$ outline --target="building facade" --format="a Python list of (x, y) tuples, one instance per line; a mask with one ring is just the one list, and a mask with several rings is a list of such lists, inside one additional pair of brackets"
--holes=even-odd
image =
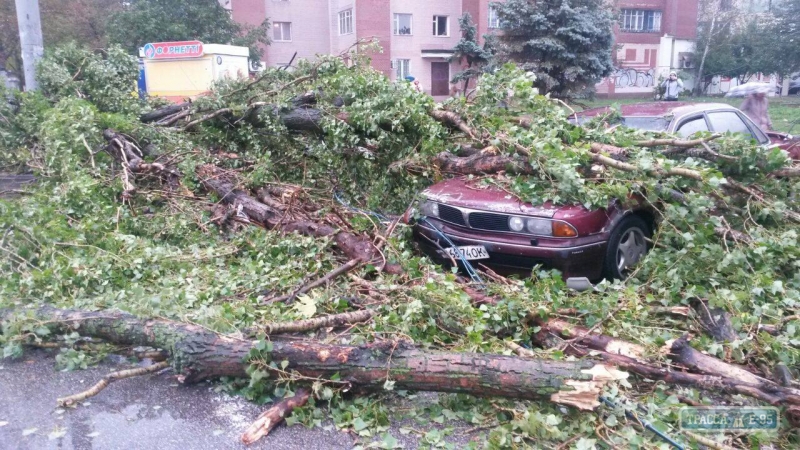
[(490, 0), (227, 0), (221, 0), (229, 4), (234, 20), (256, 26), (269, 17), (272, 27), (272, 44), (264, 48), (263, 61), (267, 66), (281, 66), (289, 64), (292, 59), (314, 59), (317, 54), (339, 54), (363, 39), (377, 38), (384, 52), (371, 55), (373, 67), (395, 80), (412, 76), (419, 82), (424, 91), (437, 97), (449, 95), (451, 91), (450, 79), (460, 68), (459, 64), (448, 62), (452, 49), (460, 39), (458, 20), (464, 12), (470, 12), (481, 36), (499, 25), (494, 14), (490, 12)]
[[(394, 80), (412, 76), (419, 81), (424, 91), (436, 97), (449, 95), (452, 87), (448, 81), (462, 68), (456, 63), (448, 62), (452, 49), (460, 39), (458, 20), (465, 12), (469, 12), (481, 36), (499, 29), (500, 23), (491, 6), (494, 0), (219, 0), (230, 10), (235, 21), (256, 26), (269, 17), (272, 27), (272, 44), (264, 48), (263, 61), (267, 66), (281, 66), (289, 64), (293, 58), (314, 59), (317, 54), (337, 54), (348, 49), (360, 39), (378, 38), (384, 52), (372, 55), (374, 67)], [(601, 81), (596, 87), (599, 96), (645, 96), (652, 92), (659, 78), (673, 70), (692, 67), (697, 25), (698, 0), (615, 0), (614, 6), (620, 15), (615, 31), (617, 45), (615, 60), (618, 68), (613, 75)]]
[[(695, 53), (695, 42), (697, 35), (698, 13), (698, 0), (616, 0), (614, 6), (619, 15), (615, 30), (615, 39), (617, 47), (614, 56), (616, 70), (611, 76), (601, 81), (596, 87), (598, 96), (618, 97), (628, 96), (639, 97), (652, 95), (659, 80), (667, 77), (669, 72), (693, 69), (696, 62)], [(691, 87), (687, 81), (686, 89)]]

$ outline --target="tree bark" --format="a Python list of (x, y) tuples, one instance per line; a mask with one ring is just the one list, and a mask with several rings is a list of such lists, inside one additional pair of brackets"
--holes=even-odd
[[(385, 341), (363, 346), (326, 345), (311, 341), (290, 341), (272, 340), (271, 361), (288, 361), (285, 371), (306, 377), (326, 379), (338, 374), (340, 382), (370, 390), (382, 390), (387, 380), (392, 380), (396, 389), (462, 393), (480, 396), (496, 396), (517, 399), (536, 399), (547, 398), (554, 402), (589, 410), (599, 405), (598, 397), (606, 382), (626, 378), (628, 374), (590, 360), (574, 361), (556, 361), (489, 354), (430, 352), (417, 349), (406, 343)], [(247, 377), (250, 351), (257, 342), (221, 335), (200, 326), (159, 319), (140, 319), (129, 314), (111, 311), (91, 312), (58, 309), (44, 306), (34, 310), (0, 310), (0, 319), (8, 320), (16, 316), (42, 321), (58, 332), (78, 331), (82, 334), (120, 345), (138, 345), (164, 349), (170, 354), (173, 367), (183, 384), (224, 377)]]
[(171, 105), (140, 115), (140, 121), (144, 123), (154, 122), (187, 109), (192, 106), (192, 102), (184, 102), (179, 104)]

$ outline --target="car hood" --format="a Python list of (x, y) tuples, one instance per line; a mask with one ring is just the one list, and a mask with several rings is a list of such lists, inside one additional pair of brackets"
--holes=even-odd
[(515, 196), (496, 187), (482, 185), (476, 181), (455, 178), (434, 185), (423, 191), (422, 195), (432, 200), (446, 204), (465, 208), (511, 214), (519, 214), (551, 218), (567, 219), (590, 212), (583, 207), (578, 205), (568, 206), (556, 206), (549, 202), (536, 206), (522, 201)]

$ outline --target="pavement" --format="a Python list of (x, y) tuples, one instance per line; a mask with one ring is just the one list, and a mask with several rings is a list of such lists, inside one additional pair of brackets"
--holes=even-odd
[[(348, 449), (357, 444), (366, 445), (369, 441), (359, 440), (349, 433), (337, 430), (332, 426), (310, 429), (300, 425), (279, 425), (265, 438), (247, 448), (238, 439), (242, 432), (265, 408), (222, 392), (215, 392), (215, 384), (207, 383), (191, 386), (179, 385), (171, 372), (125, 379), (113, 383), (99, 394), (75, 408), (56, 408), (56, 398), (85, 390), (110, 372), (131, 366), (117, 358), (107, 358), (96, 367), (72, 372), (59, 372), (55, 370), (54, 350), (27, 350), (23, 357), (16, 360), (0, 359), (0, 449), (34, 450), (45, 449), (74, 450), (152, 450), (189, 450), (264, 449), (278, 450), (323, 449)], [(412, 433), (404, 435), (398, 430), (409, 423), (393, 423), (389, 431), (403, 448), (412, 449), (420, 446), (419, 437)], [(457, 429), (446, 439), (456, 448), (463, 448), (471, 438), (466, 434), (467, 423), (445, 423)], [(426, 430), (442, 426), (433, 423), (422, 426), (413, 422), (412, 428)], [(437, 394), (421, 396), (424, 402), (436, 401)]]

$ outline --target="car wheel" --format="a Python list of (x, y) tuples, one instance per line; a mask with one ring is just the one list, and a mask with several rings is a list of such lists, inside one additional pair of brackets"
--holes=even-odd
[(612, 232), (609, 239), (604, 264), (604, 272), (607, 279), (622, 279), (627, 276), (631, 268), (643, 258), (648, 249), (648, 240), (651, 236), (650, 229), (644, 220), (634, 215), (629, 215), (623, 219)]

